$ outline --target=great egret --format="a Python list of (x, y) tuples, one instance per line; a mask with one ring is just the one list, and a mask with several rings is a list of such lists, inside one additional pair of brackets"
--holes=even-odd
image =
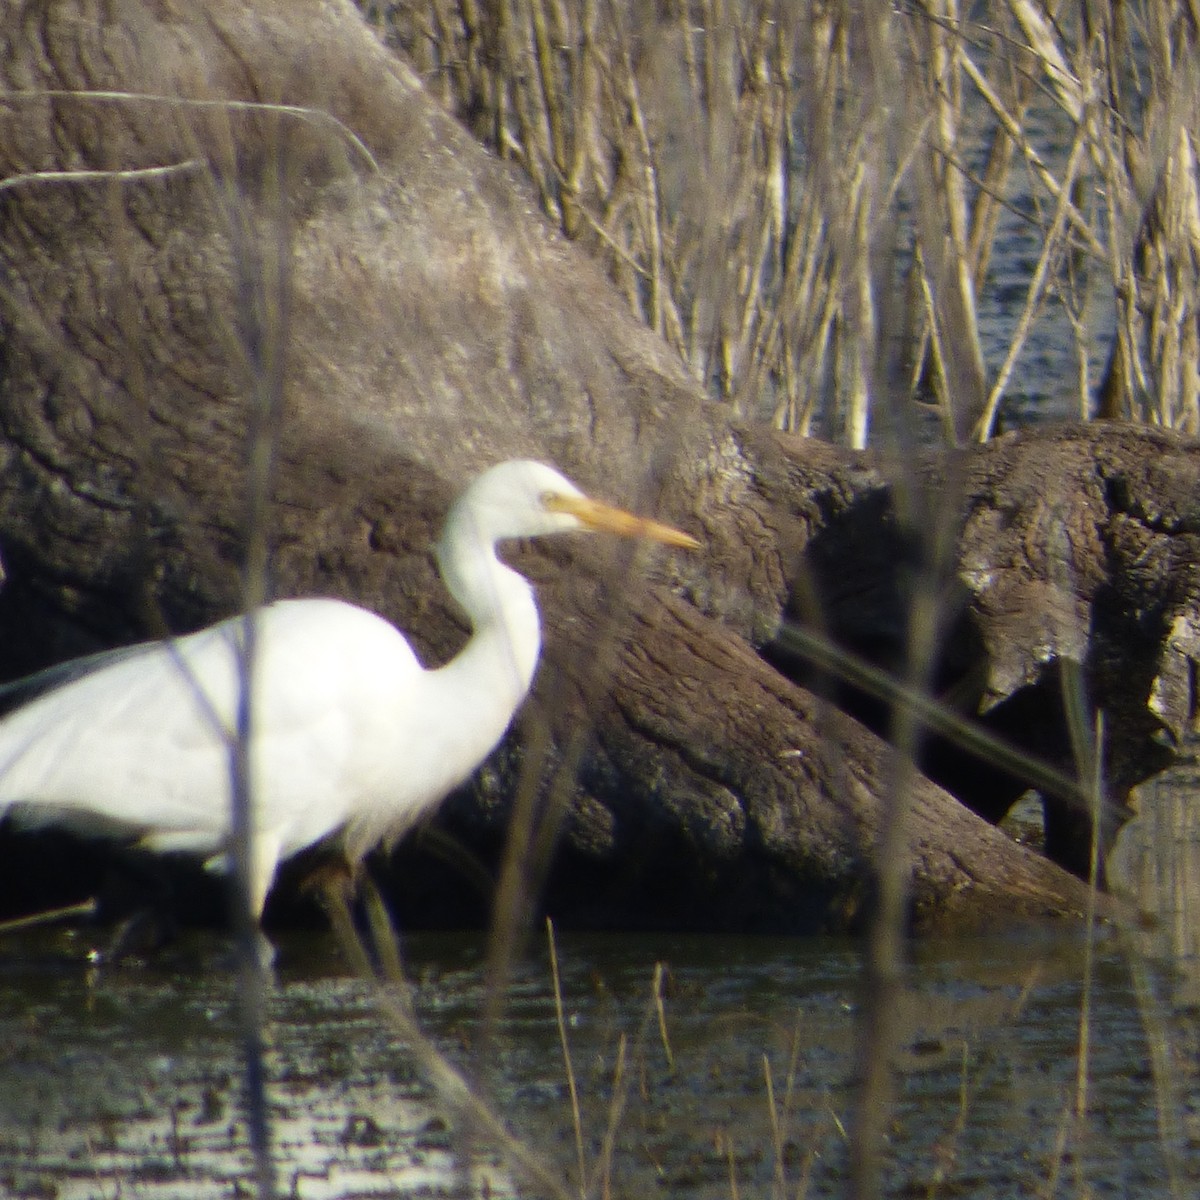
[[(334, 842), (352, 865), (378, 842), (392, 843), (470, 774), (498, 743), (530, 687), (540, 647), (539, 618), (531, 584), (496, 557), (497, 541), (574, 531), (603, 530), (686, 548), (699, 544), (685, 533), (589, 499), (557, 471), (540, 463), (511, 460), (478, 476), (450, 509), (436, 552), (443, 581), (470, 619), (473, 633), (460, 653), (442, 667), (424, 670), (404, 637), (380, 616), (336, 599), (282, 599), (258, 612), (251, 709), (252, 854), (248, 882), (253, 915), (259, 919), (280, 862), (315, 843)], [(230, 849), (230, 744), (240, 686), (237, 647), (245, 625), (234, 617), (191, 635), (93, 656), (33, 677), (27, 691), (34, 697), (0, 720), (0, 815), (10, 808), (23, 826), (60, 825), (81, 832), (126, 838), (154, 851), (192, 851), (214, 868), (227, 866)]]

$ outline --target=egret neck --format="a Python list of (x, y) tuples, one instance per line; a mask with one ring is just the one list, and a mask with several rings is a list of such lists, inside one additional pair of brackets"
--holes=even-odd
[[(540, 621), (533, 588), (522, 576), (500, 561), (496, 553), (494, 534), (473, 520), (471, 513), (453, 512), (437, 548), (438, 565), (447, 588), (469, 618), (473, 633), (464, 647), (450, 662), (432, 672), (432, 681), (445, 701), (447, 711), (461, 713), (460, 728), (470, 731), (472, 746), (463, 759), (484, 757), (502, 737), (514, 713), (531, 687), (541, 645)], [(488, 681), (481, 689), (479, 680)]]

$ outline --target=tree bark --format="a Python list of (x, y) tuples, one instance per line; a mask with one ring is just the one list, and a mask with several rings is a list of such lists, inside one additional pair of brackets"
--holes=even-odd
[[(946, 646), (933, 674), (967, 718), (981, 718), (1060, 768), (1070, 766), (1069, 730), (1041, 719), (1063, 659), (1083, 662), (1090, 706), (1109, 712), (1110, 803), (1158, 763), (1156, 744), (1190, 717), (1195, 593), (1181, 556), (1192, 552), (1196, 451), (1184, 442), (1136, 430), (1078, 430), (1017, 438), (913, 468), (731, 423), (652, 334), (633, 321), (598, 270), (540, 222), (522, 185), (430, 101), (411, 72), (376, 41), (349, 3), (125, 4), (119, 25), (99, 2), (64, 0), (21, 9), (4, 21), (0, 153), (0, 544), (9, 578), (0, 597), (0, 670), (10, 676), (90, 648), (193, 628), (239, 607), (248, 507), (247, 432), (266, 422), (276, 453), (270, 528), (274, 593), (344, 595), (393, 619), (431, 661), (452, 654), (464, 632), (434, 574), (429, 548), (448, 499), (480, 467), (507, 456), (544, 457), (605, 498), (676, 521), (705, 540), (701, 555), (647, 559), (599, 542), (514, 549), (514, 559), (539, 583), (549, 636), (535, 696), (514, 737), (440, 819), (441, 826), (524, 903), (536, 892), (564, 923), (801, 931), (854, 927), (870, 897), (873, 852), (896, 773), (893, 751), (851, 713), (887, 729), (889, 706), (862, 688), (807, 691), (811, 673), (780, 630), (816, 614), (834, 642), (892, 670), (903, 662), (912, 575), (919, 568), (948, 593)], [(1082, 883), (991, 825), (1025, 784), (1019, 768), (1005, 768), (998, 786), (977, 788), (980, 756), (932, 738), (923, 759), (962, 799), (919, 777), (902, 795), (913, 860), (913, 914), (924, 925), (1082, 912)], [(421, 838), (399, 854), (397, 891), (412, 905), (459, 903), (462, 875), (430, 861)], [(520, 873), (501, 866), (511, 830), (525, 831)], [(939, 557), (923, 534), (941, 523), (953, 551)], [(1058, 857), (1076, 868), (1082, 834), (1076, 829)], [(1079, 809), (1055, 796), (1066, 828)]]

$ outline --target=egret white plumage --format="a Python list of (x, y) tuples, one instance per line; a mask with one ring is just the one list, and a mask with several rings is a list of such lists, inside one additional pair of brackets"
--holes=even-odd
[[(530, 688), (540, 648), (540, 619), (530, 583), (496, 556), (498, 541), (575, 531), (604, 530), (685, 548), (699, 545), (686, 533), (591, 500), (558, 472), (540, 463), (512, 460), (481, 474), (451, 507), (436, 552), (443, 581), (470, 619), (473, 633), (459, 654), (443, 666), (425, 670), (403, 636), (382, 617), (332, 598), (285, 600), (266, 605), (257, 615), (249, 756), (253, 808), (249, 892), (254, 915), (259, 918), (280, 862), (314, 844), (332, 841), (352, 864), (379, 842), (392, 843), (472, 773), (498, 743)], [(190, 635), (96, 656), (43, 679), (46, 689), (0, 721), (0, 815), (10, 808), (24, 825), (55, 825), (132, 840), (153, 851), (191, 851), (216, 868), (226, 866), (231, 852), (230, 743), (240, 689), (237, 647), (244, 625), (234, 618)]]

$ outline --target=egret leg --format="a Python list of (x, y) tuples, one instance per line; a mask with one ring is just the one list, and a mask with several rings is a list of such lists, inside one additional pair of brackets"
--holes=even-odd
[(248, 898), (251, 917), (260, 925), (268, 893), (274, 881), (280, 857), (281, 843), (277, 837), (256, 830), (252, 840), (248, 887)]
[(304, 887), (314, 891), (326, 913), (338, 941), (352, 966), (366, 978), (372, 977), (374, 973), (367, 947), (355, 925), (353, 910), (358, 888), (357, 871), (341, 857), (321, 864), (307, 876)]
[(178, 926), (172, 914), (147, 907), (136, 911), (119, 922), (104, 948), (93, 953), (93, 960), (100, 965), (116, 964), (132, 958), (149, 958), (173, 942), (178, 935)]
[(306, 873), (299, 885), (300, 890), (314, 894), (324, 902), (331, 888), (341, 893), (346, 903), (350, 903), (358, 892), (358, 870), (340, 855), (334, 854), (323, 858)]
[[(107, 928), (100, 945), (90, 956), (97, 965), (113, 965), (132, 959), (150, 958), (178, 939), (181, 926), (179, 915), (180, 896), (176, 889), (172, 866), (165, 862), (163, 856), (149, 853), (135, 846), (117, 848), (112, 855), (100, 894), (98, 922)], [(191, 895), (185, 884), (184, 893)]]

